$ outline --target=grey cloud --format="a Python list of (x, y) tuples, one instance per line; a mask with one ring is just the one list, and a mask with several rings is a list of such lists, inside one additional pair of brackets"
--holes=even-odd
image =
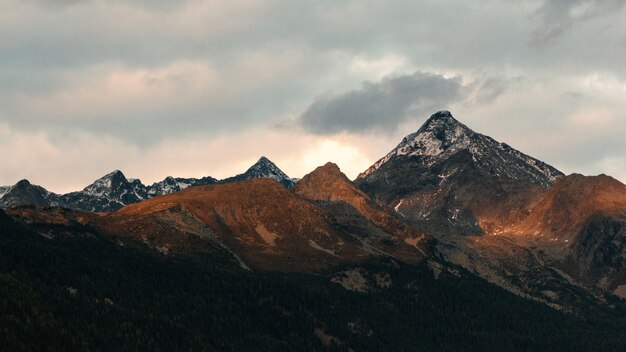
[(518, 85), (523, 81), (522, 77), (507, 78), (503, 77), (487, 77), (473, 82), (466, 88), (466, 92), (473, 92), (473, 98), (471, 103), (476, 104), (489, 104), (495, 101), (500, 96), (506, 93), (507, 90), (514, 86)]
[(530, 39), (531, 43), (534, 47), (544, 47), (555, 42), (560, 36), (573, 26), (573, 22), (569, 20), (565, 22), (552, 24), (544, 26), (533, 31)]
[(48, 9), (60, 9), (73, 5), (86, 2), (89, 0), (27, 0), (26, 2), (38, 5)]
[[(259, 1), (230, 7), (228, 12), (204, 10), (202, 1), (161, 1), (136, 0), (125, 2), (118, 0), (100, 1), (90, 0), (83, 6), (68, 6), (70, 13), (26, 12), (11, 25), (0, 29), (4, 39), (0, 42), (0, 64), (13, 72), (44, 69), (71, 70), (87, 66), (115, 62), (137, 67), (157, 67), (182, 58), (200, 60), (210, 57), (213, 63), (227, 65), (231, 60), (261, 48), (276, 48), (276, 53), (286, 46), (331, 55), (342, 54), (374, 57), (397, 52), (421, 67), (443, 71), (473, 69), (477, 66), (506, 65), (528, 69), (569, 69), (573, 72), (597, 67), (623, 74), (621, 67), (626, 48), (623, 44), (625, 26), (619, 15), (624, 0), (593, 1), (591, 8), (574, 19), (569, 13), (584, 1), (549, 0), (536, 12), (525, 9), (523, 1), (462, 2), (456, 3), (424, 1), (390, 3), (382, 1), (374, 1), (363, 4), (348, 2), (306, 1), (291, 2)], [(597, 18), (605, 19), (613, 25), (608, 37), (605, 23), (592, 23), (575, 38), (581, 44), (571, 43), (553, 56), (546, 56), (544, 52), (529, 51), (528, 38), (536, 46), (553, 42), (569, 29), (571, 20), (581, 24)], [(122, 3), (129, 8), (141, 8), (138, 14), (128, 11), (129, 16), (116, 5)], [(75, 0), (53, 0), (54, 3), (67, 3)], [(17, 1), (7, 11), (21, 7)], [(164, 8), (168, 11), (150, 11)]]
[(121, 3), (126, 5), (143, 7), (147, 9), (157, 10), (164, 9), (171, 9), (184, 6), (189, 0), (179, 0), (175, 1), (165, 0), (27, 0), (25, 1), (49, 9), (62, 9), (72, 5), (92, 3), (98, 3), (102, 5), (107, 5), (107, 3)]
[(537, 15), (541, 21), (541, 25), (532, 32), (531, 37), (531, 44), (538, 47), (542, 47), (552, 44), (561, 36), (575, 26), (585, 21), (614, 12), (619, 12), (626, 2), (626, 0), (546, 0), (538, 11)]
[(417, 72), (411, 75), (386, 78), (379, 82), (364, 82), (360, 89), (340, 94), (327, 94), (316, 99), (301, 116), (300, 122), (305, 129), (315, 133), (326, 134), (346, 131), (353, 132), (360, 132), (376, 129), (392, 131), (400, 124), (416, 116), (420, 117), (430, 112), (443, 109), (462, 98), (462, 85), (459, 77), (447, 78), (441, 75), (421, 72)]

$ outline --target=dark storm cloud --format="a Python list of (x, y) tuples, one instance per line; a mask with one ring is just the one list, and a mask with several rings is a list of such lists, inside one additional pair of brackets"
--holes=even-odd
[(462, 98), (462, 85), (459, 77), (447, 78), (441, 75), (419, 72), (410, 75), (386, 78), (379, 82), (363, 82), (361, 89), (339, 94), (327, 94), (316, 99), (303, 114), (300, 123), (308, 130), (315, 133), (325, 134), (341, 132), (360, 132), (376, 129), (392, 131), (400, 124), (416, 116), (421, 116), (430, 112), (447, 108), (450, 104)]

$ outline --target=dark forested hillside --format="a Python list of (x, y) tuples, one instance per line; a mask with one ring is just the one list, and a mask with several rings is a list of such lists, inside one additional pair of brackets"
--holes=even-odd
[(68, 225), (60, 230), (67, 234), (48, 239), (0, 213), (0, 344), (6, 351), (35, 350), (127, 350), (316, 351), (321, 350), (388, 351), (556, 351), (617, 351), (626, 349), (626, 341), (620, 338), (623, 325), (610, 319), (597, 320), (560, 313), (545, 306), (522, 299), (464, 272), (444, 271), (436, 275), (426, 263), (416, 266), (383, 260), (361, 264), (358, 269), (370, 284), (363, 292), (349, 291), (330, 280), (338, 274), (319, 275), (254, 272), (242, 269), (226, 255), (170, 258), (153, 251), (122, 247), (88, 228), (77, 225)]

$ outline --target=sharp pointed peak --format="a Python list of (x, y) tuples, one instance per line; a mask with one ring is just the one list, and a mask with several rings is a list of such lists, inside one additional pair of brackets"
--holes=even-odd
[(271, 160), (264, 156), (261, 156), (254, 165), (265, 164), (274, 164)]
[(91, 194), (100, 194), (102, 189), (110, 189), (113, 187), (117, 187), (117, 185), (130, 183), (123, 173), (119, 170), (115, 170), (95, 180), (91, 185), (84, 188), (82, 191)]
[(264, 156), (262, 156), (257, 162), (250, 167), (248, 169), (245, 173), (226, 179), (225, 179), (220, 182), (228, 182), (232, 180), (239, 180), (255, 178), (272, 178), (290, 187), (292, 186), (293, 182), (277, 165)]
[(421, 141), (425, 139), (431, 139), (436, 144), (442, 142), (447, 145), (451, 145), (459, 143), (466, 143), (468, 138), (473, 138), (477, 133), (453, 117), (453, 116), (448, 110), (442, 110), (431, 115), (417, 131), (406, 136), (397, 148), (402, 147), (415, 141)]
[(415, 132), (408, 135), (388, 154), (358, 176), (359, 178), (364, 177), (376, 170), (392, 158), (403, 155), (407, 155), (429, 157), (436, 157), (449, 151), (454, 152), (469, 147), (476, 133), (472, 130), (454, 118), (451, 112), (446, 110), (442, 110), (432, 114), (420, 128)]
[(246, 172), (251, 172), (259, 170), (267, 169), (278, 170), (276, 171), (282, 172), (278, 166), (273, 162), (265, 156), (261, 156), (252, 166), (250, 166)]

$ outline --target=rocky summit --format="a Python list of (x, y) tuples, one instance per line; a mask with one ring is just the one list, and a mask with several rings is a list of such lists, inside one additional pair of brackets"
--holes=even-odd
[(267, 178), (274, 179), (288, 188), (294, 188), (296, 181), (289, 177), (270, 160), (263, 155), (259, 160), (243, 173), (220, 181), (220, 183), (227, 183), (241, 181), (256, 178)]

